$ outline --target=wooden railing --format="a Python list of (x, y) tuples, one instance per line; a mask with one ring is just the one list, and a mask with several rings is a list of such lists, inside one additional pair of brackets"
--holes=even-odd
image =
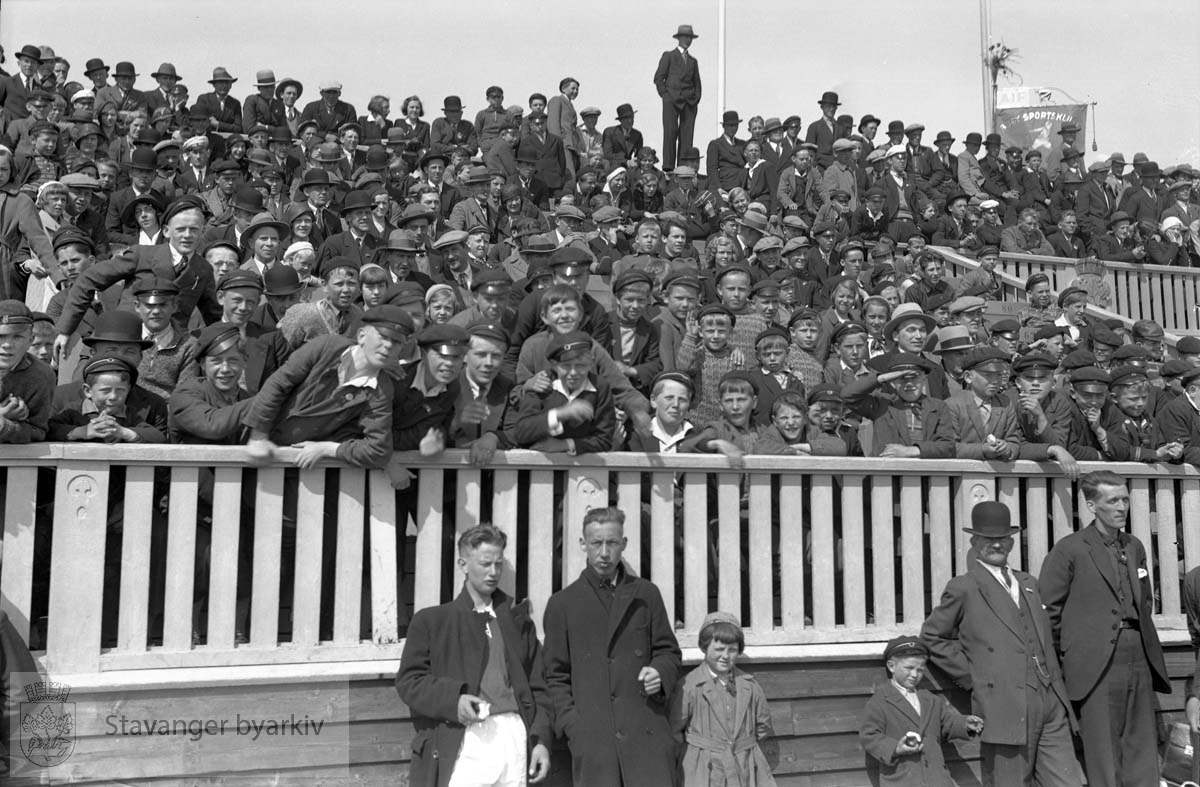
[[(92, 674), (125, 669), (285, 664), (398, 658), (407, 611), (449, 600), (462, 583), (453, 563), (453, 534), (479, 521), (493, 521), (510, 535), (504, 589), (532, 602), (538, 620), (550, 594), (575, 578), (585, 563), (579, 540), (582, 516), (589, 508), (614, 504), (627, 511), (628, 567), (660, 585), (668, 609), (690, 640), (704, 614), (718, 608), (739, 614), (754, 646), (802, 646), (876, 642), (917, 629), (949, 578), (965, 569), (968, 542), (961, 530), (977, 500), (1000, 499), (1027, 525), (1012, 561), (1036, 573), (1052, 543), (1089, 521), (1075, 486), (1048, 466), (1025, 462), (1002, 465), (968, 461), (749, 457), (737, 468), (721, 457), (606, 454), (567, 460), (524, 451), (499, 454), (487, 470), (469, 466), (462, 451), (412, 465), (420, 470), (413, 489), (397, 494), (384, 474), (343, 467), (249, 469), (240, 448), (157, 447), (127, 448), (50, 444), (5, 450), (3, 605), (24, 637), (45, 635), (44, 666), (53, 674)], [(1109, 464), (1131, 484), (1132, 530), (1147, 546), (1163, 636), (1185, 638), (1179, 583), (1185, 567), (1200, 564), (1200, 474), (1191, 468)], [(397, 583), (398, 549), (407, 546), (412, 581)], [(414, 537), (402, 525), (409, 500), (416, 510)], [(106, 539), (113, 553), (106, 570)]]
[[(1145, 319), (1155, 320), (1168, 332), (1183, 334), (1200, 332), (1200, 269), (1137, 263), (1103, 261), (1104, 279), (1111, 289), (1112, 299), (1106, 310), (1128, 318), (1130, 322)], [(1045, 273), (1049, 279), (1051, 288), (1056, 293), (1071, 285), (1077, 278), (1074, 259), (1003, 252), (997, 270), (1013, 280), (1014, 288), (1011, 300), (1025, 301), (1024, 283), (1032, 273)], [(950, 250), (938, 247), (944, 254)]]

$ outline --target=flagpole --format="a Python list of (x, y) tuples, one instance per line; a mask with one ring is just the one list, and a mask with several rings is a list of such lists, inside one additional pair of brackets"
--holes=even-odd
[(980, 26), (980, 60), (982, 76), (982, 86), (984, 125), (984, 134), (989, 133), (993, 130), (994, 114), (994, 97), (992, 96), (990, 68), (988, 62), (988, 52), (991, 41), (990, 26), (990, 0), (979, 0)]
[(717, 21), (718, 35), (717, 91), (717, 102), (715, 122), (715, 127), (718, 131), (722, 128), (720, 124), (726, 105), (726, 24), (727, 0), (718, 0), (718, 17)]

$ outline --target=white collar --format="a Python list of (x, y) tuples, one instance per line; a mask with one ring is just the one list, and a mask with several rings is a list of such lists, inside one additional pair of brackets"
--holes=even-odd
[(658, 440), (660, 447), (660, 453), (676, 453), (676, 449), (690, 431), (694, 428), (693, 424), (685, 420), (675, 434), (667, 433), (659, 418), (655, 416), (651, 422), (651, 433)]
[(597, 392), (596, 388), (589, 378), (584, 383), (576, 392), (568, 392), (560, 379), (555, 379), (552, 384), (552, 389), (563, 395), (569, 402), (573, 401), (584, 393), (591, 392)]
[(378, 385), (378, 371), (371, 371), (367, 369), (364, 353), (358, 344), (348, 348), (341, 356), (338, 367), (338, 379), (341, 387), (351, 387), (376, 389)]

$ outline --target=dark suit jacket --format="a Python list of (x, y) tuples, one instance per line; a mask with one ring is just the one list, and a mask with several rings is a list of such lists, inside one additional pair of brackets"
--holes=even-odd
[(256, 93), (247, 97), (243, 103), (242, 118), (242, 128), (245, 133), (249, 133), (250, 129), (256, 125), (262, 125), (268, 127), (282, 127), (287, 126), (285, 108), (281, 100), (274, 98), (267, 100)]
[(458, 395), (455, 402), (455, 414), (448, 436), (453, 446), (457, 448), (468, 447), (486, 433), (495, 433), (499, 439), (498, 448), (504, 449), (513, 447), (506, 438), (504, 427), (511, 425), (511, 416), (515, 414), (515, 404), (510, 407), (514, 384), (511, 379), (499, 374), (489, 387), (484, 400), (490, 411), (486, 419), (480, 424), (462, 424), (459, 419), (465, 407), (475, 402), (470, 385), (464, 377), (460, 378)]
[(365, 235), (361, 246), (355, 241), (351, 232), (347, 230), (333, 235), (324, 240), (319, 250), (314, 270), (320, 272), (322, 263), (334, 257), (345, 256), (359, 261), (360, 266), (373, 260), (375, 251), (379, 244), (379, 238), (369, 232)]
[(551, 190), (556, 191), (562, 189), (567, 176), (566, 167), (565, 150), (561, 139), (546, 132), (544, 140), (540, 140), (533, 134), (522, 137), (518, 147), (518, 155), (528, 155), (536, 158), (536, 174)]
[(726, 190), (742, 186), (745, 161), (742, 152), (746, 141), (735, 137), (731, 144), (723, 135), (709, 142), (706, 153), (706, 170), (710, 178), (715, 178), (718, 186)]
[[(675, 755), (667, 704), (682, 675), (681, 653), (657, 586), (623, 569), (617, 580), (611, 606), (607, 610), (589, 581), (583, 575), (548, 600), (544, 616), (545, 638), (544, 664), (547, 686), (554, 708), (556, 731), (568, 740), (573, 758), (574, 784), (590, 787), (614, 787), (623, 783), (621, 774), (638, 774), (637, 784), (667, 786), (675, 783)], [(636, 678), (644, 665), (658, 670), (662, 685), (661, 693), (647, 698)], [(637, 734), (616, 735), (620, 730), (637, 730)]]
[(245, 377), (246, 388), (250, 394), (257, 394), (265, 380), (286, 362), (292, 351), (288, 342), (278, 330), (267, 329), (255, 323), (247, 323), (245, 335), (245, 352), (246, 356)]
[(242, 106), (240, 101), (230, 96), (226, 96), (223, 109), (220, 104), (220, 100), (215, 93), (203, 93), (196, 99), (196, 106), (202, 108), (210, 118), (216, 118), (218, 122), (216, 130), (220, 132), (233, 133), (242, 133)]
[[(105, 220), (105, 228), (110, 240), (117, 243), (136, 244), (140, 228), (135, 225), (122, 223), (122, 213), (135, 196), (132, 187), (125, 187), (114, 192), (109, 200)], [(163, 203), (167, 201), (164, 196)]]
[(663, 52), (655, 72), (653, 80), (659, 95), (666, 102), (678, 107), (699, 105), (702, 90), (700, 73), (696, 59), (689, 51), (686, 60), (677, 48)]
[[(1038, 585), (1050, 621), (1055, 645), (1060, 653), (1068, 696), (1075, 701), (1083, 700), (1097, 684), (1112, 657), (1117, 639), (1117, 627), (1121, 619), (1118, 602), (1116, 568), (1095, 524), (1056, 542), (1042, 565)], [(1140, 621), (1140, 635), (1155, 692), (1170, 693), (1171, 689), (1159, 640), (1152, 618), (1153, 600), (1144, 547), (1136, 537), (1124, 534), (1126, 563)]]
[(803, 397), (805, 393), (804, 383), (789, 372), (785, 385), (781, 386), (775, 375), (762, 372), (760, 368), (755, 368), (748, 373), (755, 385), (757, 392), (756, 396), (757, 400), (753, 415), (753, 424), (760, 426), (768, 426), (771, 422), (771, 410), (776, 399), (785, 391), (799, 392)]
[(922, 422), (922, 438), (914, 442), (907, 420), (908, 410), (903, 404), (871, 392), (877, 387), (876, 376), (872, 374), (847, 384), (842, 391), (849, 408), (874, 423), (870, 455), (879, 456), (883, 448), (890, 444), (918, 447), (921, 458), (953, 458), (955, 454), (955, 434), (951, 429), (950, 418), (943, 401), (927, 396), (920, 402)]
[(644, 317), (639, 318), (634, 327), (634, 340), (632, 352), (628, 358), (623, 356), (620, 325), (617, 311), (609, 312), (609, 322), (612, 335), (612, 342), (608, 348), (612, 357), (616, 361), (625, 363), (635, 368), (636, 374), (631, 380), (634, 386), (647, 395), (653, 379), (662, 369), (662, 359), (659, 352), (659, 327)]
[(1107, 220), (1115, 210), (1115, 200), (1107, 190), (1092, 178), (1078, 188), (1075, 197), (1075, 208), (1081, 232), (1093, 239), (1105, 233), (1107, 228)]
[[(207, 379), (191, 379), (180, 383), (168, 400), (169, 441), (173, 443), (225, 445), (237, 445), (243, 442), (244, 427), (241, 422), (253, 404), (253, 398), (239, 388), (234, 391), (233, 401), (229, 402)], [(246, 370), (248, 375), (252, 368), (248, 364)]]
[(1026, 740), (1026, 717), (1025, 688), (1028, 677), (1026, 655), (1039, 646), (1044, 654), (1050, 688), (1062, 703), (1074, 727), (1074, 719), (1051, 633), (1050, 621), (1043, 606), (1034, 577), (1022, 571), (1010, 569), (1021, 595), (1023, 612), (1037, 638), (1036, 643), (1029, 640), (1017, 608), (1008, 593), (988, 570), (976, 560), (972, 560), (966, 573), (949, 580), (940, 601), (923, 625), (921, 635), (930, 649), (932, 662), (958, 685), (972, 693), (972, 713), (987, 719), (981, 738), (983, 742), (1004, 745), (1023, 745)]
[(317, 121), (318, 127), (318, 134), (323, 135), (331, 133), (336, 134), (338, 129), (345, 123), (355, 121), (357, 114), (354, 106), (341, 100), (336, 101), (331, 109), (322, 98), (307, 104), (301, 113), (300, 122), (311, 120)]
[[(969, 737), (964, 716), (952, 707), (946, 699), (925, 689), (918, 689), (918, 698), (921, 709), (920, 717), (889, 680), (882, 680), (864, 708), (860, 725), (859, 741), (868, 756), (867, 769), (869, 781), (876, 785), (903, 787), (918, 785), (925, 787), (951, 787), (955, 784), (946, 769), (941, 741)], [(925, 743), (921, 752), (909, 755), (896, 756), (896, 747), (905, 734), (910, 731), (919, 734)]]
[[(26, 105), (30, 96), (19, 72), (13, 75), (0, 77), (0, 106), (6, 116), (15, 119), (20, 119), (28, 117)], [(35, 76), (34, 81), (36, 86), (37, 79)]]
[(464, 119), (452, 124), (448, 119), (443, 117), (434, 119), (430, 126), (429, 146), (432, 148), (439, 147), (443, 149), (461, 145), (466, 147), (474, 153), (478, 148), (478, 144), (474, 124)]
[(1161, 212), (1161, 204), (1157, 194), (1153, 196), (1147, 193), (1145, 187), (1126, 189), (1120, 201), (1119, 209), (1129, 214), (1131, 219), (1135, 225), (1143, 220), (1157, 223)]
[(635, 128), (631, 128), (627, 135), (619, 124), (604, 129), (601, 142), (604, 156), (608, 163), (610, 169), (625, 165), (630, 159), (635, 158), (637, 150), (643, 146), (643, 134)]
[(827, 124), (823, 116), (809, 124), (804, 141), (818, 145), (816, 160), (817, 164), (823, 169), (828, 167), (834, 160), (832, 148), (834, 141), (842, 136), (836, 122), (831, 130)]
[(515, 151), (510, 145), (499, 140), (496, 144), (492, 144), (484, 156), (484, 165), (491, 171), (503, 171), (507, 177), (507, 182), (513, 182), (517, 179), (518, 173)]
[(590, 419), (574, 424), (563, 424), (563, 430), (558, 436), (550, 433), (548, 417), (549, 411), (567, 404), (567, 399), (563, 394), (552, 388), (543, 394), (527, 390), (519, 399), (518, 410), (508, 437), (515, 447), (528, 448), (549, 437), (575, 440), (577, 454), (606, 452), (612, 449), (615, 427), (615, 408), (611, 389), (607, 383), (593, 376), (592, 382), (597, 391), (581, 393), (578, 397), (590, 401), (595, 411)]
[(1053, 249), (1056, 256), (1068, 258), (1081, 259), (1087, 256), (1086, 247), (1081, 237), (1077, 234), (1072, 235), (1069, 239), (1060, 232), (1055, 232), (1047, 236), (1047, 241)]

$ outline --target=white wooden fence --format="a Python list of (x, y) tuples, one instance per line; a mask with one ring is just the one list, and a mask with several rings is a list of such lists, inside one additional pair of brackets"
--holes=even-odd
[[(741, 615), (751, 644), (763, 647), (874, 643), (917, 628), (950, 577), (964, 569), (968, 542), (961, 530), (977, 500), (1000, 499), (1027, 525), (1012, 562), (1036, 573), (1052, 542), (1089, 521), (1077, 488), (1048, 465), (970, 461), (749, 457), (739, 469), (720, 457), (607, 454), (567, 460), (524, 451), (500, 453), (486, 470), (470, 466), (463, 451), (412, 464), (419, 477), (407, 498), (391, 489), (384, 474), (331, 465), (305, 471), (280, 466), (251, 470), (241, 449), (182, 446), (119, 447), (48, 444), (5, 449), (2, 604), (25, 637), (45, 629), (45, 664), (50, 673), (90, 674), (129, 669), (362, 661), (398, 658), (405, 611), (447, 601), (461, 586), (453, 561), (454, 534), (484, 519), (494, 522), (510, 535), (504, 589), (532, 602), (538, 621), (548, 597), (583, 569), (579, 524), (589, 508), (615, 504), (627, 512), (628, 566), (656, 583), (688, 642), (704, 614), (718, 607)], [(1129, 480), (1132, 502), (1131, 531), (1147, 545), (1164, 639), (1184, 640), (1179, 584), (1185, 568), (1200, 563), (1200, 474), (1191, 468), (1106, 464)], [(407, 544), (414, 573), (397, 594), (397, 549)], [(415, 538), (395, 523), (407, 499), (415, 499)], [(120, 576), (106, 585), (105, 541), (119, 552)], [(32, 619), (49, 570), (45, 620)], [(241, 602), (237, 592), (239, 570), (250, 573)], [(210, 542), (209, 568), (197, 546)], [(105, 609), (120, 611), (108, 631)], [(207, 601), (197, 596), (197, 581), (208, 586)]]

